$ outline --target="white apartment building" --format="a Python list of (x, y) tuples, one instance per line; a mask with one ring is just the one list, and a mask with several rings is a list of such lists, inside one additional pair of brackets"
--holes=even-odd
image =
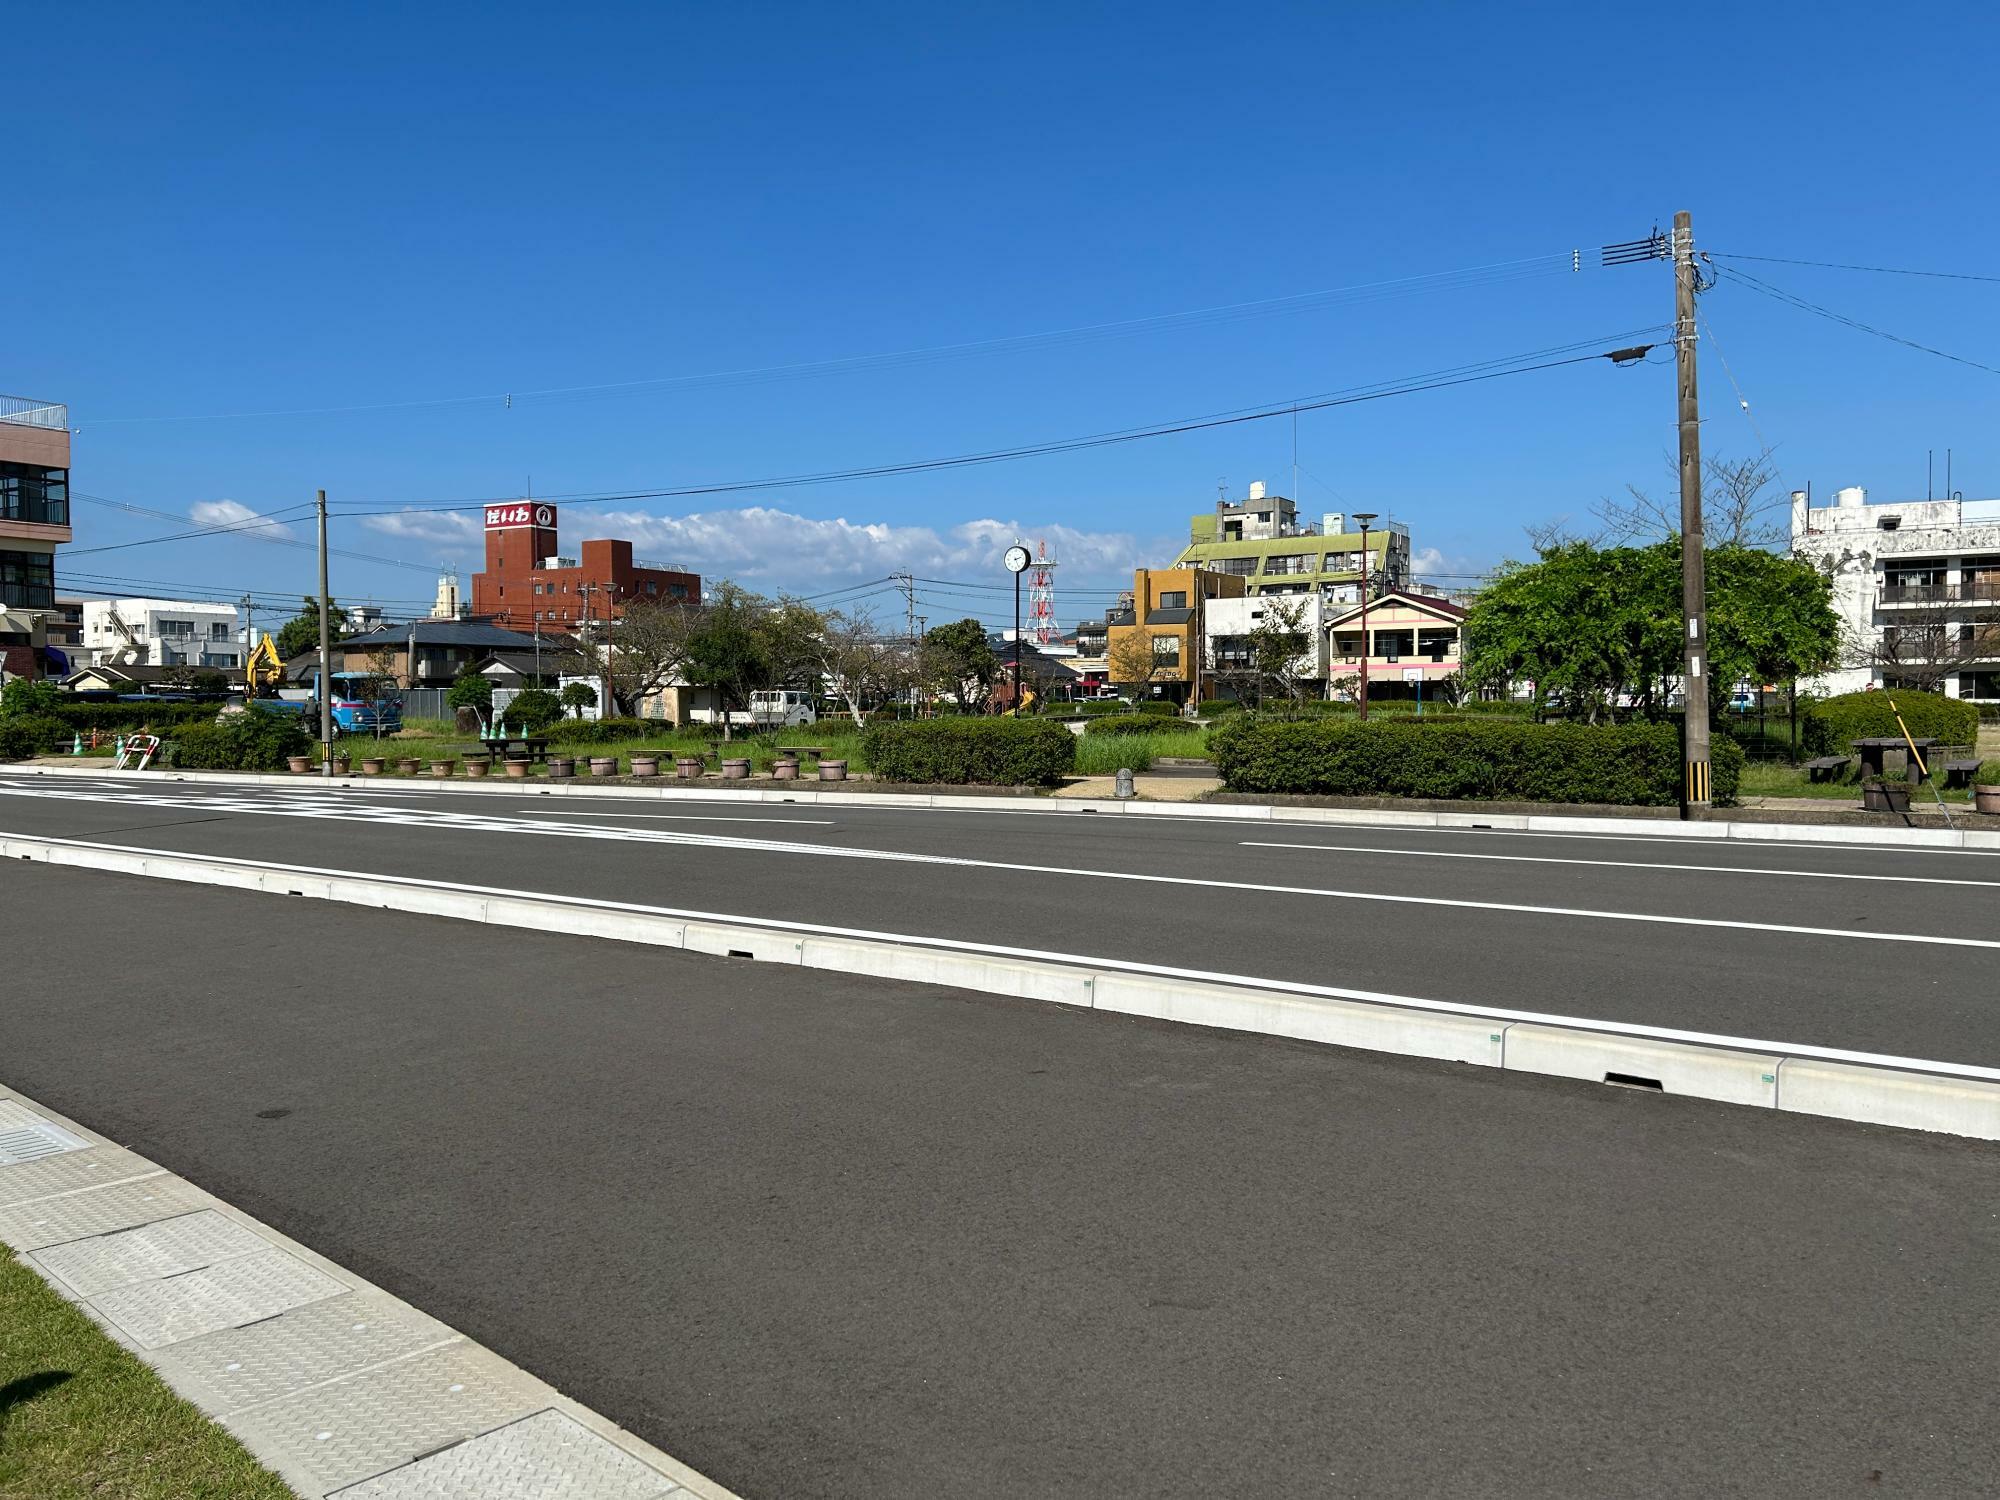
[(1808, 684), (1814, 691), (1836, 693), (1900, 686), (1940, 692), (1958, 698), (2000, 702), (2000, 499), (1870, 502), (1861, 487), (1838, 490), (1831, 506), (1813, 507), (1802, 490), (1792, 495), (1791, 528), (1793, 549), (1830, 575), (1842, 630), (1842, 665)]
[(237, 608), (232, 605), (144, 598), (84, 601), (83, 608), (82, 665), (139, 665), (231, 669), (243, 665), (242, 626)]
[(1279, 597), (1265, 595), (1204, 600), (1201, 615), (1204, 645), (1203, 672), (1225, 675), (1251, 667), (1253, 651), (1249, 636), (1268, 621), (1272, 610), (1281, 608), (1296, 613), (1304, 650), (1291, 664), (1291, 676), (1314, 683), (1313, 696), (1324, 696), (1328, 665), (1327, 621), (1335, 614), (1346, 613), (1344, 605), (1318, 594), (1305, 593)]

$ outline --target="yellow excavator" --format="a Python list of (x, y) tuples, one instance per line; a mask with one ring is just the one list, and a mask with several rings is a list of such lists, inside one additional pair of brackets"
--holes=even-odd
[(245, 678), (247, 694), (251, 698), (274, 696), (282, 685), (284, 664), (270, 635), (267, 631), (250, 653), (245, 664)]

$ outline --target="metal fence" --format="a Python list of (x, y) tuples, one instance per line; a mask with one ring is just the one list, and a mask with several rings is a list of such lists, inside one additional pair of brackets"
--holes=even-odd
[(68, 422), (66, 405), (13, 396), (0, 395), (0, 421), (66, 431)]
[(453, 712), (447, 702), (447, 688), (408, 688), (401, 691), (403, 717), (407, 718), (447, 719), (452, 717)]

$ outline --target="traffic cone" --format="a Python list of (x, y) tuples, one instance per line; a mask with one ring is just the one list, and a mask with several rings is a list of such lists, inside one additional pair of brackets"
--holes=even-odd
[(121, 761), (124, 753), (124, 742), (125, 738), (121, 732), (114, 740), (114, 747), (115, 757)]
[(72, 756), (81, 756), (83, 752), (82, 738), (80, 732), (73, 733), (73, 744), (71, 752)]

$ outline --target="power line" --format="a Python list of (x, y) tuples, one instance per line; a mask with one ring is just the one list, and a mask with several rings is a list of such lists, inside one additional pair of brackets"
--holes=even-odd
[(1723, 274), (1765, 295), (1811, 313), (1921, 352), (1998, 375), (2000, 368), (1962, 357), (1868, 324), (1797, 296), (1740, 270), (1722, 267)]
[[(310, 551), (316, 550), (315, 544), (281, 532), (283, 524), (266, 515), (233, 523), (217, 523), (217, 529), (233, 528), (263, 532), (257, 539)], [(134, 514), (179, 522), (188, 518), (170, 512), (73, 490), (72, 498)], [(437, 571), (423, 564), (333, 547), (332, 555), (383, 565), (425, 572)], [(73, 549), (65, 555), (74, 556), (164, 541), (178, 540), (210, 534), (203, 529), (103, 547)]]
[(225, 535), (254, 530), (267, 530), (283, 524), (283, 519), (293, 511), (312, 508), (310, 503), (266, 514), (258, 515), (227, 523), (221, 523), (172, 534), (86, 548), (68, 548), (64, 556), (74, 557), (172, 541), (218, 535)]
[(1741, 260), (1876, 273), (1991, 283), (2000, 283), (2000, 276), (1887, 267), (1718, 252), (1706, 252), (1707, 259), (1716, 260)]
[(100, 425), (348, 414), (500, 403), (505, 407), (610, 395), (748, 384), (857, 370), (898, 367), (958, 357), (998, 354), (1183, 327), (1196, 327), (1289, 311), (1433, 291), (1454, 290), (1570, 272), (1575, 268), (1574, 252), (1567, 251), (1296, 294), (1003, 337), (815, 361), (634, 380), (474, 395), (282, 409), (98, 418), (88, 425)]
[[(760, 479), (619, 492), (542, 497), (571, 504), (593, 504), (711, 496), (752, 491), (800, 487), (962, 468), (1118, 445), (1288, 416), (1294, 411), (1315, 411), (1458, 386), (1629, 354), (1630, 350), (1605, 351), (1596, 346), (1662, 331), (1665, 325), (1652, 326), (1450, 368), (1396, 381), (1375, 382), (1316, 397), (1080, 437), (1027, 444), (948, 457)], [(377, 508), (352, 508), (337, 512), (345, 516), (478, 510), (494, 501), (482, 500)], [(1584, 348), (1593, 352), (1523, 364), (1544, 355), (1565, 355)]]

